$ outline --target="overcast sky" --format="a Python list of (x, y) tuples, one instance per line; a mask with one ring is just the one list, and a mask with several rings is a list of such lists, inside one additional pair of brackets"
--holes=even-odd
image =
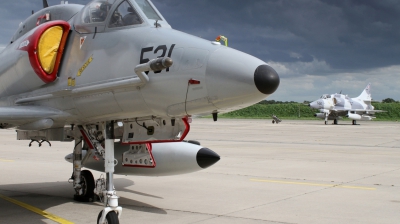
[[(211, 40), (221, 34), (228, 38), (229, 46), (257, 57), (268, 63), (277, 71), (281, 78), (279, 89), (267, 99), (285, 101), (295, 101), (314, 100), (324, 93), (342, 92), (352, 97), (357, 97), (368, 83), (372, 84), (372, 96), (375, 101), (387, 98), (400, 99), (400, 1), (394, 0), (260, 0), (233, 1), (229, 0), (153, 0), (153, 2), (173, 28), (187, 33)], [(0, 13), (1, 23), (0, 32), (0, 47), (7, 45), (18, 24), (31, 14), (31, 10), (39, 10), (42, 6), (42, 0), (15, 0), (0, 2)], [(86, 4), (89, 0), (70, 0), (69, 3)], [(50, 5), (59, 4), (60, 0), (48, 0)]]

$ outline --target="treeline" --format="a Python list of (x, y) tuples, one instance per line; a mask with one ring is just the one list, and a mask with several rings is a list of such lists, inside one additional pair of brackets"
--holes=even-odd
[[(282, 101), (268, 100), (264, 100), (262, 101), (261, 101), (257, 104), (294, 104), (298, 102), (290, 101)], [(390, 98), (385, 98), (387, 99), (383, 99), (381, 103), (400, 103), (400, 101), (395, 101), (394, 99)], [(306, 101), (306, 100), (302, 103), (304, 104), (308, 104), (312, 102), (313, 101)], [(379, 103), (378, 101), (377, 103)]]
[(291, 101), (284, 101), (286, 102), (282, 101), (268, 100), (264, 100), (262, 101), (261, 101), (257, 104), (288, 104), (293, 103), (293, 104), (297, 102)]
[[(273, 103), (265, 103), (264, 101), (249, 107), (239, 110), (220, 115), (221, 117), (232, 118), (270, 118), (274, 114), (280, 118), (301, 119), (315, 119), (314, 114), (320, 111), (316, 109), (312, 109), (308, 106), (308, 102), (301, 103), (289, 102), (283, 102), (277, 103), (276, 101)], [(382, 110), (387, 111), (382, 113), (376, 113), (377, 120), (400, 120), (400, 103), (379, 103), (375, 102), (377, 103), (372, 103), (376, 110)]]

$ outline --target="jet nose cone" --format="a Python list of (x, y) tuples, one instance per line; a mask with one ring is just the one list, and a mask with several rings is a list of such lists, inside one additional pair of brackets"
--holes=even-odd
[(226, 112), (243, 108), (259, 102), (275, 91), (278, 87), (280, 80), (278, 75), (274, 69), (261, 60), (245, 53), (230, 48), (222, 47), (210, 54), (206, 69), (206, 83), (208, 95), (208, 102), (221, 112)]
[(310, 103), (309, 106), (309, 107), (313, 108), (318, 109), (318, 103), (317, 105), (316, 101), (314, 101)]
[(278, 74), (277, 73), (273, 68), (269, 66), (264, 64), (257, 67), (254, 74), (254, 81), (257, 88), (261, 93), (267, 94), (271, 94), (275, 92), (278, 87), (280, 83), (280, 79)]
[(220, 156), (211, 150), (207, 148), (201, 148), (198, 152), (196, 158), (197, 162), (200, 167), (204, 169), (214, 164), (220, 160)]

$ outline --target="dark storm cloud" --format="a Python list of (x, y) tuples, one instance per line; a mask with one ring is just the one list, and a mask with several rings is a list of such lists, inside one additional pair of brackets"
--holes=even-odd
[[(285, 0), (271, 0), (235, 1), (225, 0), (213, 1), (209, 0), (195, 1), (165, 0), (153, 0), (155, 4), (173, 27), (211, 40), (220, 33), (228, 36), (230, 45), (243, 51), (254, 54), (266, 61), (289, 62), (301, 61), (308, 62), (316, 58), (320, 60), (324, 60), (335, 69), (362, 69), (387, 66), (400, 63), (400, 58), (400, 30), (400, 6), (398, 1), (329, 1), (305, 0), (301, 1)], [(299, 57), (293, 57), (293, 51)]]
[[(211, 40), (220, 34), (227, 36), (229, 41), (229, 46), (256, 56), (265, 61), (270, 61), (286, 63), (300, 62), (325, 61), (334, 71), (352, 69), (368, 69), (399, 64), (400, 60), (400, 5), (399, 1), (381, 0), (365, 0), (361, 1), (355, 0), (304, 0), (300, 1), (288, 0), (252, 0), (246, 1), (216, 0), (154, 0), (153, 2), (168, 21), (173, 28)], [(0, 44), (6, 45), (20, 22), (30, 15), (31, 10), (39, 10), (42, 6), (42, 0), (16, 0), (14, 1), (1, 1), (0, 6), (0, 18), (2, 18), (2, 26), (0, 36)], [(70, 0), (69, 3), (87, 4), (89, 0)], [(48, 0), (50, 5), (59, 4), (60, 0)]]

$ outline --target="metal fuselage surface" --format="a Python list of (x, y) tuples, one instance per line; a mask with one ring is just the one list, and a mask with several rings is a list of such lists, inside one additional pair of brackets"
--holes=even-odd
[[(266, 63), (254, 57), (211, 41), (192, 36), (170, 28), (165, 22), (157, 27), (151, 24), (151, 20), (144, 20), (143, 24), (117, 28), (108, 28), (105, 22), (105, 28), (92, 32), (90, 29), (75, 31), (78, 14), (68, 20), (72, 27), (66, 43), (56, 81), (39, 86), (25, 76), (20, 79), (11, 81), (12, 91), (4, 87), (0, 94), (0, 106), (40, 106), (58, 109), (66, 114), (51, 117), (54, 121), (54, 127), (61, 127), (67, 124), (78, 123), (87, 123), (113, 119), (113, 120), (147, 116), (180, 117), (193, 114), (209, 114), (215, 112), (226, 112), (242, 108), (258, 102), (269, 95), (260, 92), (254, 84), (254, 74), (257, 67)], [(148, 75), (150, 80), (145, 86), (130, 85), (128, 80), (138, 78), (134, 71), (135, 66), (156, 58), (169, 56), (175, 63), (168, 69), (158, 72), (149, 71)], [(3, 51), (0, 58), (5, 59), (10, 51), (18, 52), (19, 57), (27, 52), (17, 50), (27, 35), (22, 35)], [(196, 85), (188, 85), (190, 78), (201, 82)], [(19, 126), (28, 120), (14, 121), (13, 126)], [(70, 5), (73, 10), (77, 10), (80, 6)], [(0, 74), (0, 78), (6, 78), (7, 74)], [(27, 60), (22, 66), (29, 67)], [(37, 79), (33, 73), (31, 79)], [(47, 11), (53, 11), (50, 6)], [(30, 88), (31, 83), (35, 88)]]

